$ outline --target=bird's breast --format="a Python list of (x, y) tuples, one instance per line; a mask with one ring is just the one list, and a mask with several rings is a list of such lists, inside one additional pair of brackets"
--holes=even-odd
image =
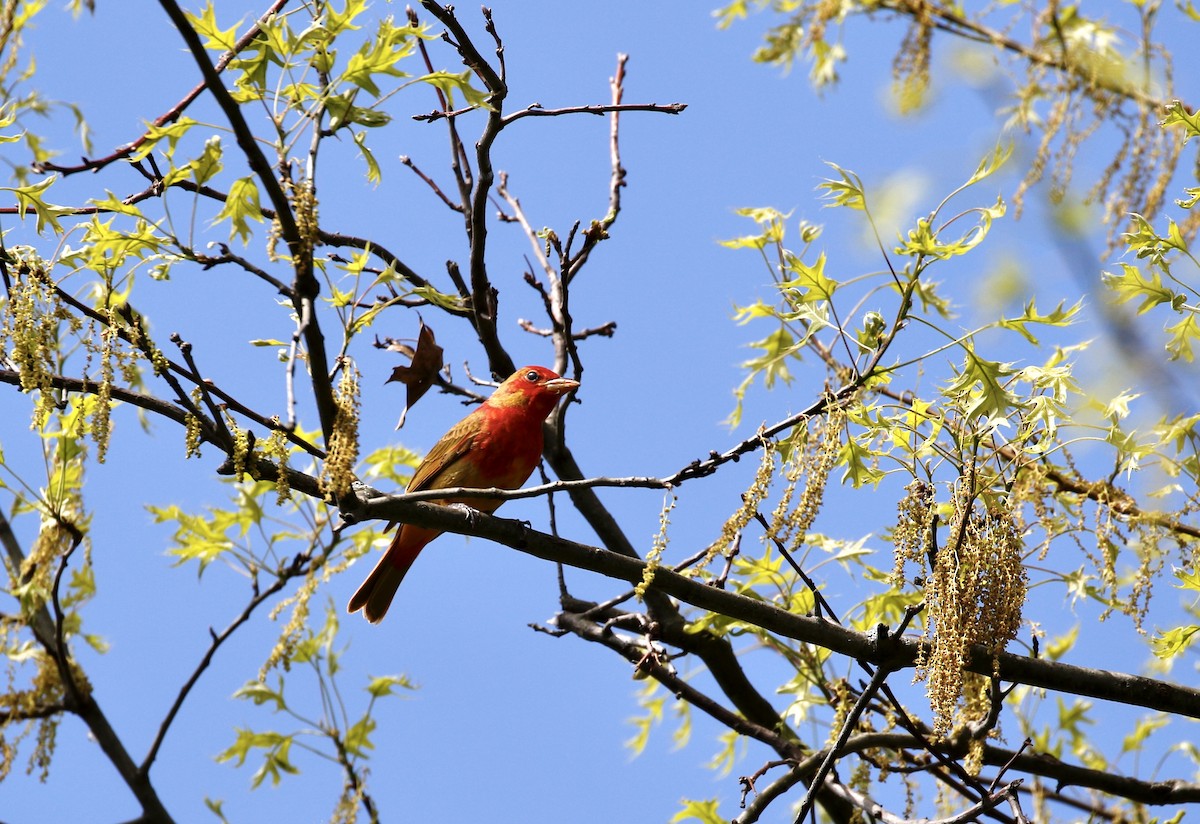
[(542, 437), (540, 421), (537, 427), (513, 425), (500, 420), (492, 422), (481, 431), (477, 447), (478, 455), (477, 468), (486, 485), (504, 488), (518, 488), (531, 476), (542, 454)]

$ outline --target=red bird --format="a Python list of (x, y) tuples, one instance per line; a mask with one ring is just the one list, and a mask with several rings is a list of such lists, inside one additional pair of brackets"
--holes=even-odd
[[(524, 484), (540, 461), (543, 449), (542, 424), (563, 394), (579, 387), (578, 382), (560, 377), (548, 368), (527, 365), (512, 375), (482, 404), (452, 428), (431, 448), (411, 479), (406, 492), (456, 487), (517, 489)], [(442, 533), (438, 530), (401, 524), (389, 548), (348, 603), (350, 613), (361, 610), (370, 623), (382, 621), (408, 569), (425, 546)], [(498, 499), (452, 498), (432, 502), (443, 505), (460, 502), (484, 513), (493, 513), (503, 501)]]

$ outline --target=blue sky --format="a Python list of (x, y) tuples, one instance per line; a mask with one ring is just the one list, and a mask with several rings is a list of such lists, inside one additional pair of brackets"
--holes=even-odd
[[(521, 2), (494, 4), (496, 24), (505, 42), (512, 110), (536, 102), (548, 107), (606, 102), (617, 53), (630, 54), (625, 102), (687, 103), (683, 115), (627, 114), (622, 119), (622, 158), (628, 173), (622, 216), (572, 292), (576, 325), (619, 324), (615, 338), (587, 342), (581, 404), (572, 410), (569, 438), (586, 474), (664, 475), (812, 402), (822, 387), (807, 375), (775, 393), (751, 392), (740, 430), (725, 427), (747, 342), (761, 335), (732, 322), (733, 306), (769, 296), (769, 275), (752, 253), (726, 250), (718, 242), (752, 229), (735, 208), (770, 205), (829, 227), (821, 242), (845, 275), (882, 266), (855, 213), (822, 209), (816, 188), (833, 162), (857, 172), (871, 190), (890, 191), (902, 221), (928, 211), (971, 172), (998, 140), (994, 95), (957, 80), (956, 45), (937, 37), (932, 102), (921, 116), (898, 117), (889, 99), (890, 61), (904, 28), (888, 21), (850, 26), (842, 85), (815, 95), (801, 65), (790, 74), (750, 62), (765, 23), (756, 17), (719, 32), (706, 4)], [(726, 777), (706, 770), (719, 730), (697, 715), (691, 743), (677, 751), (665, 721), (636, 760), (626, 749), (640, 685), (612, 654), (569, 638), (556, 640), (528, 629), (555, 613), (557, 590), (554, 568), (502, 547), (447, 535), (418, 560), (385, 623), (375, 628), (347, 615), (341, 688), (351, 695), (369, 674), (405, 673), (421, 688), (379, 709), (370, 786), (386, 820), (667, 821), (683, 798), (722, 797), (724, 813), (736, 814), (737, 776), (756, 770), (764, 755), (753, 748)], [(221, 505), (227, 490), (213, 475), (215, 450), (184, 463), (181, 435), (158, 423), (149, 437), (124, 409), (107, 465), (89, 469), (98, 596), (85, 612), (88, 627), (113, 643), (109, 654), (81, 656), (112, 721), (136, 754), (147, 746), (174, 692), (208, 644), (207, 627), (223, 628), (244, 603), (248, 588), (230, 571), (214, 567), (198, 582), (191, 568), (170, 569), (170, 530), (155, 526), (141, 504)], [(129, 141), (198, 80), (195, 68), (157, 4), (100, 3), (94, 16), (46, 10), (31, 41), (43, 94), (82, 106), (98, 155)], [(298, 755), (302, 775), (250, 793), (250, 773), (213, 760), (232, 742), (234, 726), (268, 728), (285, 722), (230, 695), (257, 670), (280, 627), (259, 619), (222, 652), (182, 714), (152, 774), (160, 793), (179, 821), (206, 821), (203, 797), (222, 798), (230, 821), (324, 820), (342, 781), (334, 766)], [(327, 228), (379, 238), (417, 269), (444, 284), (444, 260), (466, 256), (459, 223), (397, 159), (405, 154), (443, 181), (447, 153), (442, 127), (409, 122), (371, 144), (383, 167), (383, 185), (369, 185), (350, 145), (327, 153), (320, 215)], [(287, 338), (292, 328), (266, 288), (227, 271), (181, 273), (166, 284), (140, 282), (135, 297), (163, 337), (175, 330), (194, 343), (200, 364), (262, 409), (281, 406), (284, 382), (271, 350), (245, 347), (250, 338)], [(573, 220), (599, 218), (607, 208), (607, 119), (582, 116), (519, 122), (503, 135), (495, 156), (533, 223), (565, 233)], [(111, 821), (136, 814), (134, 803), (78, 722), (66, 721), (48, 783), (15, 775), (0, 787), (0, 818), (11, 824), (44, 820)], [(1025, 291), (1045, 306), (1080, 296), (1036, 190), (1021, 220), (1000, 220), (983, 253), (936, 274), (989, 312), (988, 273), (1014, 257), (1026, 267)], [(463, 411), (451, 397), (430, 395), (393, 431), (404, 392), (384, 382), (393, 361), (360, 349), (364, 386), (364, 449), (397, 442), (424, 452)], [(489, 263), (501, 295), (501, 334), (518, 362), (547, 362), (553, 355), (546, 341), (520, 332), (515, 318), (539, 319), (537, 297), (520, 282), (529, 244), (513, 227), (493, 226)], [(671, 531), (673, 557), (681, 558), (712, 541), (754, 468), (743, 465), (682, 488)], [(864, 539), (889, 569), (888, 548), (874, 536), (890, 522), (893, 499), (868, 500), (866, 521), (862, 493), (832, 500), (819, 530)], [(601, 494), (643, 550), (657, 529), (662, 492), (612, 490)], [(1113, 621), (1096, 647), (1106, 659), (1076, 661), (1137, 672), (1149, 655), (1125, 622)], [(0, 392), (0, 441), (10, 462), (39, 460), (23, 441), (28, 399)], [(458, 378), (463, 361), (486, 373), (481, 350), (464, 330), (426, 310)], [(1095, 617), (1057, 590), (1039, 594), (1040, 620), (1060, 631)], [(962, 205), (987, 205), (1016, 185), (1028, 147), (1019, 143), (1014, 170), (973, 190)], [(342, 607), (366, 570), (363, 562), (322, 589), (315, 604)], [(568, 570), (573, 594), (608, 598), (622, 586)], [(392, 111), (418, 114), (436, 107), (432, 94), (416, 90), (397, 98)], [(526, 500), (507, 504), (500, 514), (545, 526), (544, 506)], [(78, 153), (67, 118), (56, 115), (46, 126), (68, 159)], [(376, 329), (382, 335), (414, 337), (417, 318), (401, 313)], [(119, 171), (106, 184), (124, 195), (142, 186), (133, 171)], [(584, 524), (566, 514), (558, 526), (568, 538), (593, 540)], [(220, 2), (217, 17), (229, 26), (249, 4)], [(1180, 97), (1196, 101), (1195, 76), (1179, 69)], [(219, 118), (206, 99), (188, 114), (211, 124)], [(484, 42), (479, 18), (465, 6), (460, 18)], [(1120, 389), (1100, 360), (1084, 371)], [(304, 675), (296, 674), (288, 692), (303, 702)], [(401, 4), (376, 3), (378, 13), (404, 14)], [(463, 118), (464, 135), (474, 136), (482, 119)], [(1107, 155), (1082, 156), (1081, 167), (1095, 169)], [(458, 69), (444, 48), (437, 68)], [(95, 185), (86, 175), (65, 185)]]

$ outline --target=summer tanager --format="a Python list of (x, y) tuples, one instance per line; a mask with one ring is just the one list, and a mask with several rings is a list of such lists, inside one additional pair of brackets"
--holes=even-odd
[[(564, 378), (541, 366), (525, 366), (511, 376), (482, 404), (451, 429), (430, 450), (406, 487), (408, 492), (456, 487), (517, 489), (530, 477), (541, 457), (543, 448), (542, 425), (561, 395), (579, 386), (578, 382)], [(405, 574), (425, 546), (442, 533), (438, 530), (401, 524), (389, 548), (348, 603), (350, 613), (361, 609), (369, 622), (377, 623), (383, 619)], [(484, 513), (492, 513), (503, 503), (500, 499), (452, 498), (432, 502), (440, 504), (462, 503)]]

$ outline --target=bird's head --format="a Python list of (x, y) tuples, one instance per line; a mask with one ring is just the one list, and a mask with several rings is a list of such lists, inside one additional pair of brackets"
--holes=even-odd
[(495, 407), (527, 407), (545, 417), (553, 408), (560, 396), (578, 387), (579, 382), (561, 377), (551, 370), (540, 366), (525, 366), (518, 370), (501, 384), (487, 401), (488, 405)]

